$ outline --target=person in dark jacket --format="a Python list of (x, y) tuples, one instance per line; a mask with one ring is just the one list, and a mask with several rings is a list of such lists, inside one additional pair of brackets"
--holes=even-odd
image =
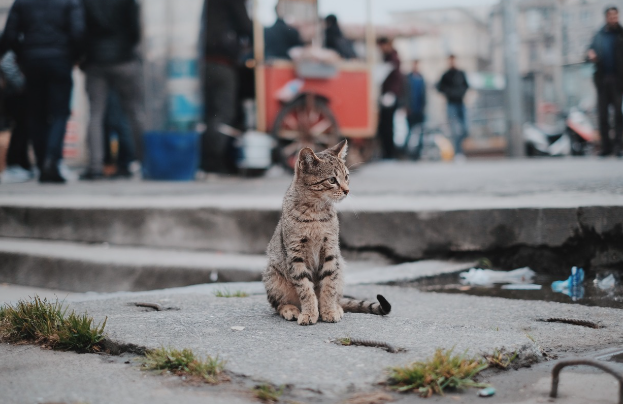
[(80, 0), (16, 0), (12, 7), (7, 20), (5, 32), (7, 42), (12, 50), (17, 54), (19, 63), (26, 79), (26, 102), (29, 125), (28, 132), (35, 151), (37, 165), (40, 171), (39, 181), (45, 183), (65, 183), (58, 166), (62, 158), (64, 136), (68, 119), (70, 115), (70, 102), (73, 83), (72, 76), (73, 66), (82, 55), (85, 28), (84, 11)]
[(245, 0), (206, 0), (204, 7), (204, 39), (203, 59), (204, 65), (203, 77), (204, 83), (203, 89), (205, 110), (204, 112), (207, 129), (203, 137), (202, 148), (202, 169), (208, 172), (231, 173), (236, 171), (234, 157), (228, 152), (231, 148), (232, 139), (221, 132), (220, 128), (226, 125), (231, 126), (236, 116), (236, 97), (238, 85), (237, 67), (242, 50), (241, 41), (252, 38), (253, 26), (246, 9)]
[(448, 120), (453, 137), (455, 141), (455, 156), (458, 158), (464, 158), (462, 144), (464, 139), (468, 137), (468, 132), (466, 112), (466, 108), (464, 104), (464, 97), (469, 87), (465, 73), (456, 67), (456, 58), (453, 54), (448, 57), (449, 64), (449, 68), (443, 75), (437, 86), (438, 91), (442, 93), (446, 98), (447, 102), (447, 110)]
[[(615, 153), (620, 158), (623, 154), (623, 115), (622, 111), (623, 87), (623, 29), (619, 23), (619, 15), (617, 7), (610, 7), (605, 10), (606, 24), (594, 37), (587, 54), (589, 61), (593, 62), (595, 66), (594, 81), (598, 96), (599, 124), (602, 146), (600, 155), (605, 156)], [(609, 118), (609, 106), (613, 107), (615, 128), (614, 146), (610, 138), (611, 128)]]
[(380, 140), (382, 149), (382, 159), (391, 159), (395, 158), (394, 129), (394, 116), (398, 106), (398, 100), (402, 97), (403, 91), (403, 77), (400, 71), (400, 60), (391, 40), (383, 37), (377, 41), (383, 56), (384, 62), (390, 65), (391, 71), (382, 84), (379, 112), (379, 118), (377, 136)]
[(16, 56), (13, 51), (9, 51), (6, 38), (3, 34), (0, 40), (0, 88), (2, 109), (11, 131), (11, 135), (6, 158), (7, 167), (2, 174), (2, 182), (9, 183), (26, 182), (33, 178), (32, 166), (28, 154), (29, 141), (27, 111), (25, 92), (25, 79), (17, 64)]
[(408, 130), (403, 149), (408, 155), (408, 146), (412, 133), (417, 130), (419, 131), (419, 139), (417, 147), (413, 156), (416, 160), (420, 158), (423, 145), (424, 131), (425, 110), (427, 101), (426, 94), (426, 83), (422, 75), (419, 70), (419, 60), (414, 60), (412, 64), (412, 71), (406, 76), (406, 106)]
[(265, 53), (265, 59), (290, 59), (288, 52), (291, 48), (303, 46), (303, 42), (299, 32), (296, 28), (287, 24), (282, 17), (279, 6), (276, 6), (277, 19), (273, 26), (264, 29)]
[[(86, 59), (83, 65), (86, 75), (86, 87), (90, 104), (90, 118), (87, 137), (89, 156), (88, 168), (80, 178), (84, 180), (96, 180), (104, 178), (103, 170), (104, 162), (104, 120), (108, 98), (109, 88), (115, 89), (132, 129), (135, 155), (139, 162), (142, 158), (142, 139), (145, 123), (145, 113), (143, 103), (142, 68), (137, 52), (137, 47), (140, 42), (140, 12), (136, 0), (83, 0), (86, 14), (86, 38), (87, 48)], [(121, 173), (129, 175), (129, 167), (118, 167)]]
[(354, 50), (352, 42), (343, 35), (336, 16), (330, 13), (325, 19), (325, 38), (324, 45), (326, 48), (335, 50), (342, 58), (349, 59), (356, 58), (357, 56)]

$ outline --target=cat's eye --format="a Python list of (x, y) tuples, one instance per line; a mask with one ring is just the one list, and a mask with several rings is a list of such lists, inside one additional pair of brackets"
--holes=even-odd
[(348, 173), (345, 177), (345, 180), (348, 181), (349, 181), (349, 177)]
[(337, 179), (334, 177), (332, 177), (328, 180), (330, 184), (335, 184), (337, 183)]

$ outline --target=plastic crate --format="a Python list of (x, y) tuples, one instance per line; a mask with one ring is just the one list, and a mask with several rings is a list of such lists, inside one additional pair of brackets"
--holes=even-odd
[(143, 177), (147, 179), (169, 181), (193, 181), (199, 164), (200, 148), (200, 135), (195, 132), (147, 132), (144, 135)]

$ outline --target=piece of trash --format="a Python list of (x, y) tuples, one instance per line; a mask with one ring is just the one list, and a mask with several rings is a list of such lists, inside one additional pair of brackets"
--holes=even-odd
[(475, 285), (489, 285), (499, 283), (512, 283), (516, 284), (521, 283), (531, 283), (536, 273), (528, 267), (524, 267), (509, 271), (495, 271), (487, 269), (471, 268), (469, 271), (460, 273), (461, 283)]
[(610, 274), (610, 275), (598, 281), (595, 278), (595, 282), (598, 288), (602, 290), (608, 290), (614, 288), (616, 284), (616, 282), (615, 278), (613, 274)]
[(508, 284), (502, 286), (501, 289), (512, 290), (540, 290), (542, 289), (542, 285), (534, 284)]
[(552, 291), (565, 294), (571, 297), (573, 301), (575, 301), (584, 298), (584, 289), (583, 285), (584, 277), (584, 271), (582, 268), (578, 268), (574, 266), (571, 270), (571, 274), (568, 279), (559, 281), (554, 281), (551, 286)]
[(241, 331), (245, 329), (245, 327), (243, 326), (235, 326), (231, 327), (232, 330), (237, 331)]
[(494, 395), (496, 391), (493, 387), (488, 387), (478, 391), (478, 396), (483, 397), (490, 397)]

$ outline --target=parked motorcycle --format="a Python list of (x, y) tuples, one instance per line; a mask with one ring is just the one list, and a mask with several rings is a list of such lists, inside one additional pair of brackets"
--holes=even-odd
[(538, 125), (531, 123), (525, 123), (523, 127), (523, 135), (526, 147), (526, 154), (529, 156), (554, 156), (583, 155), (592, 154), (596, 137), (595, 130), (588, 116), (583, 112), (576, 108), (572, 108), (565, 118), (556, 125), (552, 126)]

